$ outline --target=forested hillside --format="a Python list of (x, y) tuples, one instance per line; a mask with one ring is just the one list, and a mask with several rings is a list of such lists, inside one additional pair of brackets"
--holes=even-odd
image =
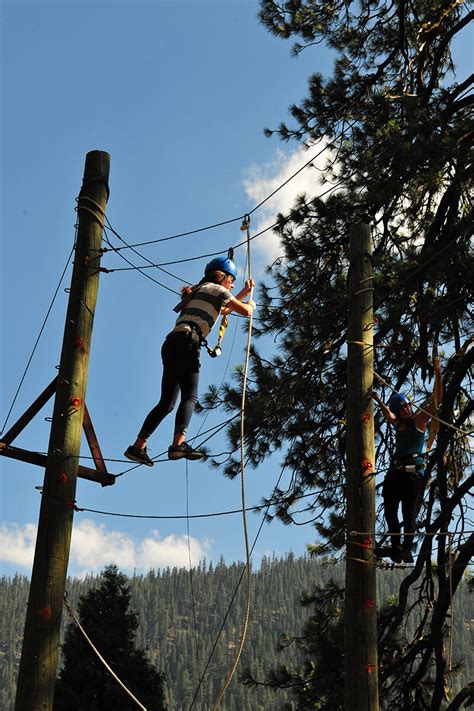
[[(193, 704), (195, 710), (209, 709), (219, 692), (229, 667), (239, 636), (243, 613), (243, 595), (237, 594), (225, 624), (224, 631), (210, 662), (210, 655), (242, 571), (242, 565), (227, 565), (222, 561), (215, 566), (202, 563), (191, 575), (187, 569), (168, 569), (130, 578), (133, 608), (139, 617), (137, 644), (147, 649), (154, 666), (167, 675), (167, 695), (170, 711), (190, 709), (203, 669), (208, 666), (200, 691)], [(281, 559), (263, 559), (259, 569), (253, 573), (252, 600), (250, 624), (239, 671), (249, 668), (254, 678), (264, 680), (268, 672), (282, 663), (291, 668), (298, 660), (294, 643), (277, 652), (282, 637), (300, 636), (303, 623), (312, 613), (311, 606), (301, 607), (301, 594), (312, 591), (316, 585), (326, 585), (331, 578), (341, 585), (343, 580), (344, 566), (304, 557), (295, 559), (291, 554)], [(2, 614), (0, 665), (0, 708), (4, 711), (12, 711), (28, 590), (28, 579), (22, 576), (1, 579), (0, 603)], [(469, 581), (465, 580), (459, 589), (452, 612), (453, 632), (453, 661), (464, 658), (464, 668), (456, 682), (459, 688), (474, 676), (474, 638), (472, 597), (469, 593)], [(265, 711), (282, 708), (284, 703), (291, 700), (291, 692), (262, 687), (247, 688), (235, 678), (224, 697), (221, 707), (223, 711)], [(402, 579), (407, 573), (406, 569), (381, 571), (378, 575), (379, 603), (394, 602)], [(90, 577), (84, 580), (72, 579), (67, 582), (68, 598), (73, 607), (86, 590), (98, 584), (98, 577)], [(71, 622), (64, 612), (63, 627)], [(408, 623), (414, 629), (416, 621), (413, 617)]]

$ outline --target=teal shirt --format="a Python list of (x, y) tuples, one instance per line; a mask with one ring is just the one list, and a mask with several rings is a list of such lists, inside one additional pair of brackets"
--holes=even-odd
[(402, 459), (417, 454), (422, 455), (424, 450), (425, 438), (425, 432), (420, 432), (415, 425), (415, 419), (411, 418), (410, 420), (402, 421), (407, 423), (407, 427), (402, 430), (401, 431), (397, 425), (396, 434), (396, 446), (394, 456), (395, 459)]

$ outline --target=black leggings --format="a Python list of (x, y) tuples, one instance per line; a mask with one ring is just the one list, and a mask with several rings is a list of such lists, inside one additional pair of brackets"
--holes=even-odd
[(143, 424), (138, 436), (146, 440), (156, 429), (161, 422), (175, 407), (179, 392), (181, 392), (181, 398), (175, 420), (175, 434), (181, 434), (185, 435), (197, 401), (200, 363), (200, 340), (195, 332), (172, 332), (167, 337), (162, 347), (163, 371), (160, 401), (148, 414)]
[[(424, 478), (421, 472), (409, 473), (391, 466), (383, 483), (383, 496), (385, 516), (389, 532), (393, 534), (400, 534), (401, 528), (398, 516), (398, 508), (401, 503), (403, 522), (404, 536), (403, 547), (409, 550), (413, 548), (416, 519), (424, 489)], [(391, 535), (391, 545), (398, 548), (401, 544), (401, 535)]]

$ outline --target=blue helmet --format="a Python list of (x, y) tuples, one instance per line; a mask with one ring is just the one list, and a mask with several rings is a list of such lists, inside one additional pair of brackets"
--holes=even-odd
[(228, 257), (220, 256), (213, 259), (206, 265), (205, 269), (205, 273), (216, 270), (222, 271), (236, 279), (237, 275), (237, 269), (235, 264), (233, 260)]
[(387, 404), (390, 410), (395, 413), (404, 405), (409, 403), (409, 401), (405, 394), (401, 392), (397, 393), (394, 393), (389, 399)]

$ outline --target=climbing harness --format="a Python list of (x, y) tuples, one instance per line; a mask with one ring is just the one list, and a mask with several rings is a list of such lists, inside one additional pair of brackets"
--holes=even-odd
[(205, 345), (207, 351), (210, 357), (214, 358), (220, 356), (222, 352), (221, 344), (228, 324), (228, 318), (224, 315), (221, 320), (218, 333), (218, 338), (216, 346), (212, 348), (208, 346), (207, 341), (203, 341), (203, 345)]

